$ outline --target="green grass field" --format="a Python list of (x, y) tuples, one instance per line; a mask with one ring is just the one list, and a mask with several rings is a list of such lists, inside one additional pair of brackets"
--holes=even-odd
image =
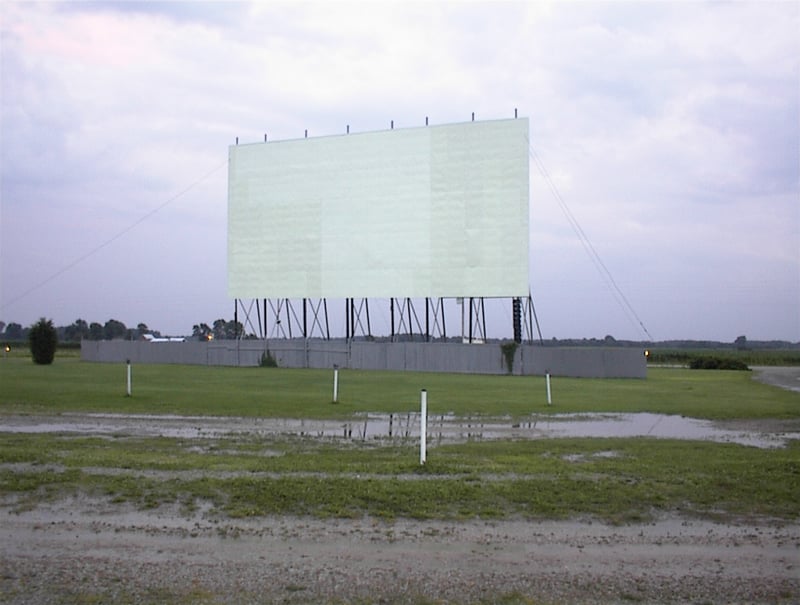
[(729, 444), (646, 439), (556, 439), (471, 442), (436, 446), (424, 467), (419, 467), (415, 443), (352, 445), (320, 440), (236, 438), (205, 441), (186, 439), (36, 435), (5, 435), (0, 450), (1, 463), (28, 464), (28, 469), (0, 467), (0, 493), (15, 494), (14, 507), (18, 510), (65, 495), (86, 494), (147, 509), (178, 503), (190, 514), (200, 501), (209, 502), (217, 513), (232, 517), (296, 514), (329, 517), (404, 517), (441, 519), (500, 518), (557, 519), (586, 516), (614, 523), (644, 521), (663, 513), (727, 519), (764, 517), (797, 521), (800, 490), (800, 442), (783, 449), (760, 450)]
[(692, 360), (713, 358), (724, 360), (733, 360), (742, 362), (750, 366), (800, 366), (800, 350), (796, 349), (716, 349), (712, 348), (706, 349), (698, 348), (672, 349), (655, 346), (650, 349), (649, 363), (660, 364), (677, 364), (688, 365)]
[(325, 418), (351, 415), (358, 412), (404, 412), (418, 410), (420, 389), (427, 389), (430, 413), (522, 417), (532, 413), (601, 412), (653, 412), (711, 419), (800, 417), (800, 394), (757, 383), (750, 372), (707, 371), (659, 368), (649, 368), (647, 380), (552, 378), (553, 406), (546, 406), (546, 386), (542, 377), (466, 375), (411, 372), (380, 372), (339, 370), (339, 404), (332, 405), (333, 371), (315, 370), (158, 365), (137, 365), (132, 368), (132, 397), (126, 397), (126, 364), (101, 364), (80, 362), (75, 354), (57, 357), (51, 366), (37, 366), (21, 355), (0, 359), (0, 413), (122, 412), (163, 414)]
[(363, 412), (402, 412), (418, 410), (420, 389), (427, 388), (429, 412), (496, 416), (583, 412), (655, 412), (713, 419), (800, 418), (800, 395), (756, 382), (750, 373), (651, 368), (647, 380), (553, 379), (553, 407), (546, 406), (544, 379), (531, 377), (340, 371), (340, 404), (332, 404), (332, 371), (184, 366), (134, 366), (132, 397), (125, 397), (126, 365), (81, 363), (75, 355), (59, 355), (52, 366), (38, 366), (19, 353), (0, 360), (0, 497), (16, 510), (76, 494), (149, 508), (178, 504), (188, 513), (205, 501), (218, 514), (235, 517), (283, 514), (348, 517), (365, 515), (448, 519), (487, 518), (596, 518), (610, 522), (642, 521), (663, 513), (727, 519), (762, 518), (798, 521), (800, 514), (800, 442), (791, 442), (786, 448), (762, 449), (731, 444), (643, 438), (541, 439), (432, 444), (426, 465), (420, 468), (415, 442), (328, 440), (278, 436), (202, 439), (2, 433), (2, 415), (94, 412), (328, 418)]

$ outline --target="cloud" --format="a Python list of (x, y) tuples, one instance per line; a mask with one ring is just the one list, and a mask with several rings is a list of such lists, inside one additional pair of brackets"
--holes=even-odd
[(66, 14), (102, 14), (133, 18), (141, 16), (164, 19), (177, 24), (185, 23), (206, 25), (214, 27), (229, 26), (238, 26), (246, 17), (249, 9), (248, 3), (228, 0), (205, 1), (161, 0), (156, 1), (142, 0), (121, 0), (117, 1), (95, 0), (81, 0), (73, 2), (62, 2), (55, 5), (57, 11)]
[[(244, 142), (316, 136), (381, 129), (439, 123), (511, 117), (515, 108), (531, 120), (530, 144), (610, 270), (656, 337), (734, 338), (738, 336), (800, 339), (800, 318), (790, 303), (800, 299), (800, 218), (798, 211), (800, 112), (800, 7), (795, 3), (355, 3), (99, 2), (42, 4), (7, 2), (2, 7), (1, 191), (0, 318), (24, 323), (58, 313), (56, 324), (125, 309), (125, 320), (179, 333), (195, 323), (230, 315), (232, 303), (225, 298), (226, 148), (238, 137)], [(640, 337), (588, 258), (537, 166), (531, 163), (531, 278), (544, 330), (551, 335)], [(144, 217), (150, 218), (79, 265), (13, 305), (9, 301)], [(49, 245), (26, 245), (38, 233)]]

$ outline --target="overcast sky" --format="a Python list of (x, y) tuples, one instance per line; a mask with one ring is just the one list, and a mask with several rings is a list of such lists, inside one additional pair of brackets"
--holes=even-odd
[[(64, 326), (79, 318), (102, 323), (113, 317), (132, 327), (141, 322), (166, 334), (191, 334), (192, 324), (233, 317), (226, 272), (227, 157), (229, 144), (303, 137), (367, 131), (434, 124), (513, 117), (515, 108), (530, 120), (531, 149), (632, 308), (633, 316), (590, 258), (536, 161), (531, 160), (530, 284), (543, 337), (647, 338), (639, 319), (654, 339), (800, 339), (800, 2), (277, 3), (103, 2), (36, 3), (5, 1), (0, 7), (2, 82), (0, 149), (0, 320), (29, 325), (43, 315)], [(510, 303), (490, 310), (490, 336), (510, 336)], [(385, 320), (389, 309), (373, 307), (373, 324)], [(447, 332), (461, 330), (451, 315)]]

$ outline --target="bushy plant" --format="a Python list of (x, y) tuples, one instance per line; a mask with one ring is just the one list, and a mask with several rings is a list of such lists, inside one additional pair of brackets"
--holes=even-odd
[(698, 357), (691, 360), (689, 364), (689, 369), (722, 370), (731, 370), (748, 371), (749, 367), (742, 361), (734, 359), (723, 359), (715, 357)]
[(52, 320), (41, 318), (38, 322), (31, 327), (29, 331), (29, 342), (33, 360), (36, 364), (45, 365), (52, 364), (54, 358), (57, 345), (57, 331), (53, 324)]
[(272, 355), (268, 349), (261, 357), (260, 366), (263, 367), (278, 367), (277, 361)]
[(513, 371), (513, 366), (515, 354), (518, 347), (518, 343), (513, 341), (511, 342), (506, 342), (501, 345), (501, 349), (507, 370), (510, 375)]

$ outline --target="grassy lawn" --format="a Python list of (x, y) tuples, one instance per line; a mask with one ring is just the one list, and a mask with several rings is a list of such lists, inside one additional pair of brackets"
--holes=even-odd
[(534, 413), (597, 412), (645, 412), (673, 414), (712, 419), (749, 418), (788, 418), (800, 416), (800, 394), (754, 382), (751, 372), (708, 371), (660, 368), (650, 368), (647, 380), (552, 378), (553, 406), (547, 406), (543, 377), (500, 376), (339, 370), (339, 404), (332, 405), (332, 370), (318, 370), (160, 365), (138, 365), (133, 367), (133, 397), (125, 397), (126, 365), (80, 362), (76, 356), (57, 357), (52, 366), (38, 366), (22, 356), (0, 359), (0, 413), (114, 412), (163, 414), (325, 418), (346, 416), (359, 412), (402, 412), (418, 410), (420, 389), (427, 389), (429, 412), (463, 415), (508, 415), (519, 417)]
[(449, 519), (482, 518), (596, 518), (611, 522), (644, 521), (662, 512), (728, 519), (763, 517), (797, 522), (800, 515), (800, 442), (778, 449), (760, 449), (732, 444), (653, 439), (553, 439), (486, 441), (432, 445), (425, 468), (419, 466), (416, 442), (263, 437), (197, 439), (2, 433), (2, 414), (92, 412), (327, 418), (362, 412), (401, 412), (418, 410), (419, 389), (427, 388), (429, 412), (519, 416), (567, 412), (655, 412), (715, 419), (744, 418), (797, 418), (800, 414), (800, 395), (754, 382), (750, 373), (651, 368), (646, 380), (553, 379), (553, 407), (545, 406), (545, 386), (542, 378), (421, 373), (340, 371), (340, 404), (332, 405), (332, 371), (152, 365), (134, 366), (133, 397), (125, 397), (125, 365), (81, 363), (75, 355), (59, 356), (53, 366), (36, 366), (24, 355), (0, 359), (0, 499), (17, 510), (77, 493), (148, 508), (177, 503), (190, 513), (201, 502), (208, 502), (219, 515), (234, 517), (295, 514), (329, 517), (378, 516)]
[(648, 439), (558, 439), (450, 444), (435, 447), (425, 468), (417, 465), (415, 444), (371, 445), (355, 448), (343, 442), (289, 439), (246, 439), (207, 441), (155, 438), (107, 438), (48, 435), (7, 435), (0, 446), (0, 462), (33, 464), (28, 470), (0, 468), (0, 493), (16, 494), (17, 509), (66, 494), (85, 493), (144, 508), (176, 503), (191, 512), (199, 500), (211, 503), (217, 513), (233, 517), (296, 514), (329, 517), (377, 516), (449, 519), (482, 518), (556, 519), (585, 516), (611, 522), (645, 521), (662, 512), (714, 518), (769, 517), (796, 521), (800, 496), (800, 442), (783, 449), (760, 450), (737, 445)]

